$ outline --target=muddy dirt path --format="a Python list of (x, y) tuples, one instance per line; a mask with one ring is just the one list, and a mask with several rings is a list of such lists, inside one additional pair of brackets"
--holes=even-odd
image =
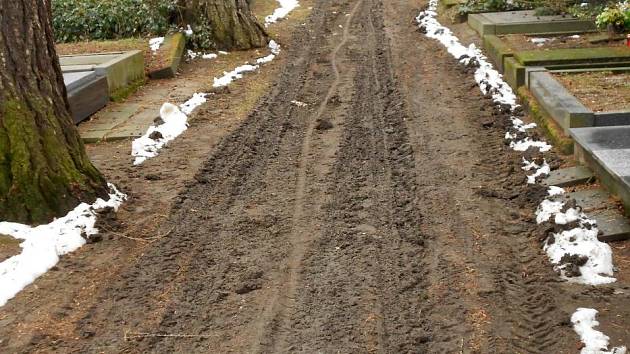
[[(511, 154), (503, 144), (504, 122), (474, 85), (470, 75), (461, 71), (439, 45), (420, 36), (411, 21), (423, 2), (414, 0), (317, 0), (310, 17), (285, 50), (287, 67), (242, 125), (224, 137), (196, 176), (174, 202), (168, 220), (161, 227), (165, 235), (145, 248), (140, 256), (129, 261), (112, 281), (97, 288), (87, 308), (72, 309), (74, 339), (54, 337), (40, 328), (35, 342), (11, 341), (11, 337), (22, 328), (14, 324), (0, 328), (1, 348), (8, 352), (154, 352), (273, 353), (296, 352), (348, 353), (367, 352), (390, 353), (576, 353), (579, 342), (568, 321), (577, 306), (595, 307), (604, 300), (612, 314), (627, 315), (627, 297), (615, 295), (612, 290), (625, 284), (590, 289), (560, 282), (541, 252), (532, 213), (538, 201), (537, 189), (526, 189), (519, 156)], [(612, 332), (612, 343), (627, 339), (622, 331)], [(602, 329), (606, 330), (607, 314), (603, 314)], [(294, 100), (308, 104), (304, 107), (290, 103)]]

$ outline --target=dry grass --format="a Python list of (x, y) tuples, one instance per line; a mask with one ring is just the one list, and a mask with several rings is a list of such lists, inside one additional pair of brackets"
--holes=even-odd
[(608, 111), (630, 110), (630, 72), (618, 73), (618, 74), (606, 71), (600, 72), (568, 73), (555, 74), (555, 77), (586, 106), (595, 112)]

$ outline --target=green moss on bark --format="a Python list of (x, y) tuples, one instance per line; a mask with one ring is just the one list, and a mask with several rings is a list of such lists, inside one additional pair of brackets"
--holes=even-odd
[(105, 195), (105, 181), (89, 161), (83, 150), (83, 145), (71, 146), (66, 139), (62, 126), (50, 107), (41, 99), (33, 99), (28, 107), (24, 102), (14, 100), (3, 102), (0, 111), (2, 115), (2, 129), (0, 129), (0, 146), (2, 153), (0, 180), (0, 219), (36, 224), (44, 223), (63, 215), (73, 208), (81, 201), (93, 201), (96, 197)]

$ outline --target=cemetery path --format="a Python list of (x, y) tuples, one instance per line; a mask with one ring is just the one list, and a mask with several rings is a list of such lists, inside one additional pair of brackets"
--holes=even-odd
[[(605, 300), (610, 312), (600, 318), (604, 332), (611, 334), (613, 344), (629, 335), (606, 325), (617, 315), (627, 315), (626, 300), (613, 296), (613, 287), (586, 288), (558, 281), (540, 247), (533, 212), (543, 191), (526, 186), (519, 155), (511, 154), (503, 143), (504, 128), (488, 100), (481, 97), (469, 74), (461, 71), (440, 46), (417, 33), (411, 19), (424, 2), (417, 0), (316, 1), (310, 18), (285, 47), (285, 67), (269, 90), (239, 127), (227, 132), (174, 202), (156, 237), (138, 252), (111, 265), (117, 270), (106, 281), (90, 283), (89, 297), (46, 308), (44, 290), (35, 297), (17, 297), (0, 318), (0, 352), (182, 352), (296, 352), (575, 353), (580, 342), (570, 325), (569, 316), (579, 306), (592, 307)], [(61, 284), (74, 276), (57, 273), (58, 287), (46, 290), (56, 299), (72, 295)], [(124, 231), (141, 223), (140, 216), (132, 213), (113, 233), (131, 235)]]

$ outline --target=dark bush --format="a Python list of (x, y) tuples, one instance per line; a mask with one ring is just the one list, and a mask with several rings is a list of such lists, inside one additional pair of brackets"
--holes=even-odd
[(150, 34), (161, 35), (168, 31), (170, 24), (170, 20), (176, 11), (175, 0), (52, 0), (53, 26), (57, 42), (70, 42), (84, 40), (97, 40), (116, 39)]

